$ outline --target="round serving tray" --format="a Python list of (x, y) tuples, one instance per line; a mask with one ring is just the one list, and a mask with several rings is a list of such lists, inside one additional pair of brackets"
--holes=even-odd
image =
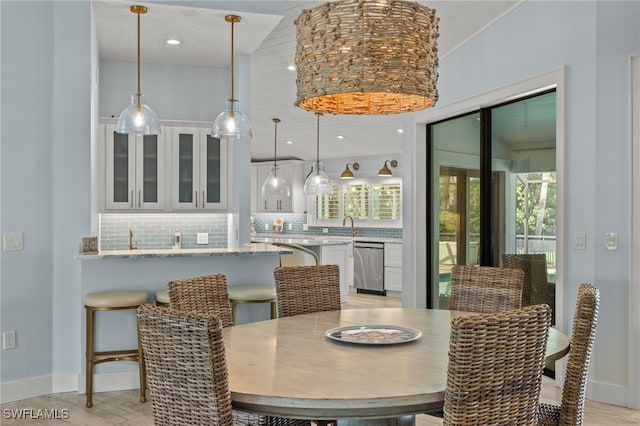
[(332, 340), (350, 343), (368, 345), (386, 345), (411, 342), (420, 338), (422, 334), (419, 330), (407, 327), (391, 325), (361, 325), (359, 326), (349, 326), (330, 329), (325, 332), (325, 336)]

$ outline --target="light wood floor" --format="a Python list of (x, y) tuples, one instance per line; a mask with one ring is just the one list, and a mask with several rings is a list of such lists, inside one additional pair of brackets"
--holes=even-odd
[[(2, 413), (0, 425), (55, 425), (59, 424), (85, 426), (139, 426), (154, 425), (150, 402), (138, 403), (138, 390), (126, 390), (128, 391), (104, 392), (94, 394), (94, 407), (90, 409), (85, 408), (85, 396), (75, 392), (54, 394), (14, 402), (1, 405)], [(621, 425), (640, 425), (640, 412), (617, 406), (588, 401), (586, 402), (584, 426)], [(361, 294), (359, 295), (349, 295), (347, 303), (343, 305), (344, 309), (363, 307), (400, 307), (400, 299), (396, 298)], [(69, 418), (56, 420), (28, 419), (17, 420), (9, 418), (11, 410), (21, 410), (24, 414), (26, 409), (32, 409), (35, 417), (37, 410), (56, 410), (60, 418), (66, 409)], [(552, 381), (546, 378), (543, 382), (542, 398), (543, 402), (558, 403), (561, 394)], [(419, 426), (440, 425), (442, 420), (424, 415), (418, 415), (415, 422)]]

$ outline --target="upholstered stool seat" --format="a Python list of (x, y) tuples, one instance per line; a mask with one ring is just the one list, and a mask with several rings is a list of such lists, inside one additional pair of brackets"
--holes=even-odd
[(277, 318), (277, 310), (275, 286), (269, 285), (235, 285), (228, 288), (231, 306), (233, 323), (236, 324), (236, 305), (242, 303), (270, 303), (271, 320)]
[(154, 303), (158, 306), (169, 306), (170, 304), (170, 300), (168, 290), (164, 289), (166, 290), (159, 290), (155, 292), (155, 297), (156, 303)]
[(145, 370), (139, 334), (137, 348), (130, 349), (95, 351), (95, 311), (110, 311), (136, 309), (141, 305), (147, 303), (148, 297), (147, 293), (143, 291), (105, 291), (103, 292), (95, 292), (86, 294), (84, 298), (86, 313), (86, 391), (87, 398), (86, 405), (89, 408), (93, 406), (92, 398), (93, 388), (93, 372), (95, 364), (114, 361), (138, 361), (140, 386), (140, 402), (145, 402)]

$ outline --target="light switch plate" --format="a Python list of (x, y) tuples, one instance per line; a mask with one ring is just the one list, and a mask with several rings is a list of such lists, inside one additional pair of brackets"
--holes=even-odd
[(581, 250), (585, 250), (586, 246), (586, 233), (584, 232), (575, 232), (574, 235), (574, 249)]
[(618, 234), (616, 233), (605, 233), (605, 243), (607, 250), (617, 250), (618, 238)]
[(3, 236), (3, 251), (19, 251), (23, 250), (23, 233), (5, 233)]
[(208, 233), (197, 233), (197, 237), (196, 242), (198, 245), (207, 244), (209, 243), (208, 237)]

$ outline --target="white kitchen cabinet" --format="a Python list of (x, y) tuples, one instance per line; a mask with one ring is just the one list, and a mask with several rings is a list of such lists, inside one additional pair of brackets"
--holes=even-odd
[(103, 142), (105, 158), (105, 181), (104, 203), (105, 209), (130, 210), (162, 210), (165, 206), (165, 156), (164, 135), (129, 135), (117, 133), (115, 124), (102, 123), (99, 127), (101, 137)]
[(171, 127), (171, 161), (172, 167), (171, 180), (171, 207), (176, 210), (227, 210), (227, 200), (228, 186), (227, 171), (228, 157), (226, 141), (211, 137), (209, 128), (187, 127)]
[[(353, 271), (353, 257), (352, 244), (351, 244), (329, 245), (314, 247), (319, 256), (319, 264), (335, 264), (339, 266), (340, 280), (340, 295), (341, 303), (345, 303), (349, 285), (347, 276), (350, 262), (352, 271)], [(354, 275), (351, 271), (351, 276)], [(351, 282), (354, 279), (351, 277)], [(350, 255), (351, 260), (348, 259)]]
[(261, 191), (263, 184), (271, 172), (273, 165), (273, 161), (252, 163), (251, 211), (260, 212), (303, 213), (304, 213), (306, 204), (305, 196), (303, 192), (304, 182), (304, 162), (300, 160), (283, 160), (277, 162), (279, 168), (279, 172), (291, 189), (290, 195), (276, 198), (263, 197)]
[(386, 291), (402, 292), (402, 243), (384, 243), (384, 287)]

